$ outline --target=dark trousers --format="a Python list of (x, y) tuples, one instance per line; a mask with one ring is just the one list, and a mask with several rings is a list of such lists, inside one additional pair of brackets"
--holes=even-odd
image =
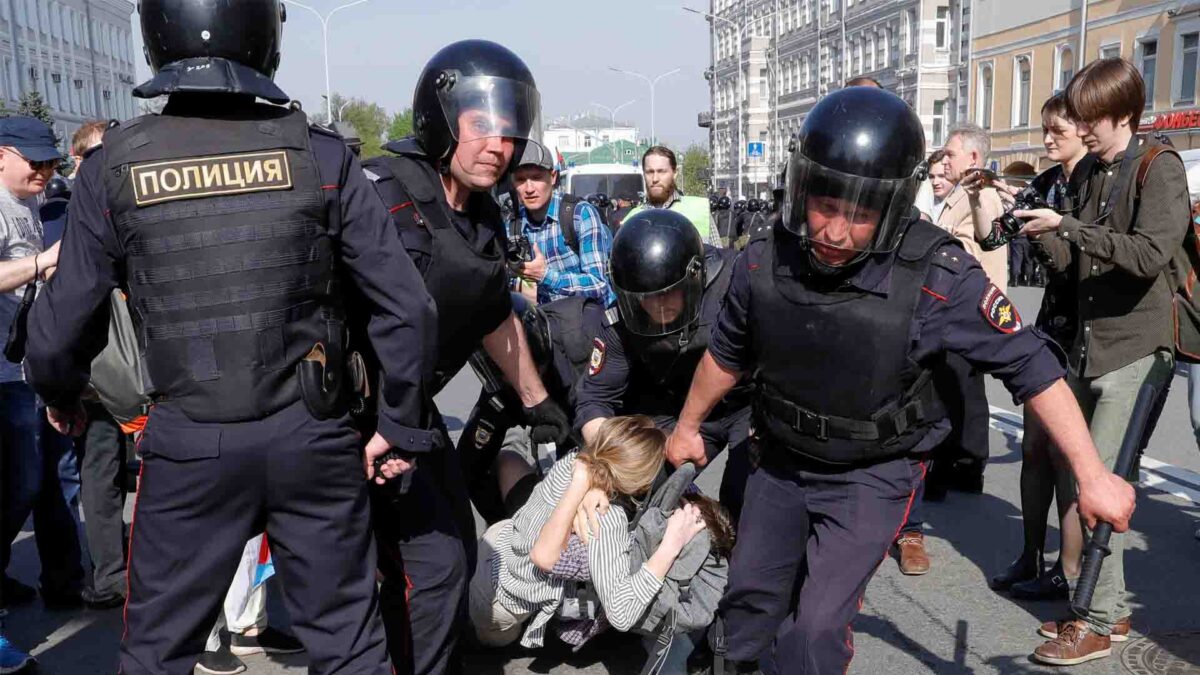
[[(75, 517), (68, 502), (61, 475), (64, 461), (71, 459), (71, 441), (52, 429), (45, 418), (45, 409), (39, 405), (32, 389), (23, 382), (0, 383), (0, 484), (0, 573), (6, 571), (11, 559), (11, 545), (32, 512), (35, 540), (42, 569), (40, 583), (43, 588), (54, 591), (78, 590), (83, 582), (82, 554)], [(6, 601), (0, 597), (0, 608)]]
[(82, 485), (81, 498), (87, 542), (93, 565), (93, 588), (100, 594), (124, 592), (126, 563), (125, 529), (123, 514), (129, 480), (127, 467), (129, 443), (115, 419), (100, 404), (90, 403), (86, 405), (88, 421), (84, 436), (75, 444), (79, 455), (79, 469)]
[(443, 437), (441, 448), (430, 454), (419, 456), (408, 491), (403, 494), (397, 493), (395, 483), (373, 489), (374, 522), (381, 552), (380, 568), (384, 575), (381, 596), (389, 649), (398, 674), (439, 674), (448, 671), (460, 632), (466, 627), (466, 583), (474, 569), (477, 549), (473, 516), (459, 457), (439, 416), (438, 421)]
[(155, 407), (140, 445), (143, 465), (131, 536), (128, 596), (120, 658), (123, 674), (189, 675), (202, 652), (248, 538), (265, 531), (271, 544), (274, 563), (293, 630), (308, 652), (311, 673), (391, 675), (375, 585), (376, 553), (370, 527), (369, 499), (358, 435), (348, 416), (323, 421), (314, 419), (300, 402), (264, 419), (247, 423), (211, 424), (195, 423), (168, 402)]
[(887, 552), (907, 514), (925, 467), (920, 459), (905, 457), (840, 471), (778, 456), (783, 450), (764, 448), (763, 465), (751, 473), (730, 567), (729, 584), (720, 605), (727, 632), (729, 659), (741, 661), (760, 660), (765, 673), (826, 675), (845, 672), (854, 652), (851, 626), (867, 584)]

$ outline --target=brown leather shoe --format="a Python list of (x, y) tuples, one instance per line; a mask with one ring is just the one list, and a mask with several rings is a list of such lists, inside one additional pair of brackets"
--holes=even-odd
[(922, 532), (902, 532), (897, 540), (900, 556), (899, 568), (903, 574), (913, 576), (927, 574), (930, 569), (930, 560), (925, 550)]
[[(1128, 641), (1131, 625), (1131, 620), (1129, 616), (1120, 620), (1114, 625), (1110, 634), (1111, 642), (1115, 643)], [(1051, 640), (1057, 638), (1060, 627), (1065, 623), (1074, 620), (1073, 616), (1072, 618), (1046, 622), (1041, 625), (1038, 630), (1038, 634)]]
[(1076, 619), (1064, 623), (1058, 626), (1058, 634), (1056, 638), (1038, 647), (1032, 654), (1033, 660), (1050, 665), (1074, 665), (1109, 656), (1111, 652), (1111, 642), (1109, 636), (1103, 636), (1096, 633), (1084, 622)]

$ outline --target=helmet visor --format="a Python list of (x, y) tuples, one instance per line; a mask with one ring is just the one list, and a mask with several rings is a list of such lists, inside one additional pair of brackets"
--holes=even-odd
[(683, 279), (663, 289), (650, 292), (636, 292), (624, 290), (614, 282), (621, 320), (630, 331), (638, 335), (654, 337), (676, 332), (695, 321), (699, 315), (703, 291), (703, 267), (700, 261), (694, 259)]
[(539, 127), (540, 99), (538, 90), (526, 83), (506, 78), (487, 76), (462, 76), (450, 72), (447, 85), (438, 87), (438, 97), (453, 138), (459, 144), (494, 137), (537, 140), (534, 135)]
[(865, 254), (890, 251), (897, 245), (899, 233), (913, 203), (917, 186), (916, 178), (884, 179), (869, 178), (847, 174), (822, 166), (795, 152), (789, 171), (789, 183), (783, 206), (783, 223), (790, 231), (808, 240), (816, 257), (830, 266), (845, 265)]

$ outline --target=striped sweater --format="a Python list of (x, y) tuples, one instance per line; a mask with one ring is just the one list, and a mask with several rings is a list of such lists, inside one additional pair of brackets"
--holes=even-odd
[[(529, 648), (542, 646), (547, 626), (563, 600), (563, 582), (538, 569), (529, 557), (538, 535), (550, 519), (555, 507), (570, 485), (576, 454), (572, 452), (556, 463), (525, 504), (499, 534), (496, 553), (488, 561), (498, 582), (497, 599), (505, 608), (514, 613), (532, 613), (533, 617), (522, 636), (521, 644)], [(594, 587), (609, 623), (621, 632), (630, 629), (652, 603), (663, 582), (643, 565), (631, 573), (629, 522), (623, 509), (613, 506), (600, 520), (600, 533), (588, 547), (588, 558)]]

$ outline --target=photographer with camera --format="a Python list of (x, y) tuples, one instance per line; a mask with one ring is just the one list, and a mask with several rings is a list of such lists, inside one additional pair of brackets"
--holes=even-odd
[[(1113, 466), (1140, 387), (1149, 384), (1160, 390), (1174, 373), (1172, 287), (1166, 271), (1173, 255), (1180, 250), (1189, 218), (1188, 192), (1184, 167), (1176, 153), (1160, 153), (1158, 140), (1142, 140), (1136, 135), (1145, 104), (1144, 82), (1138, 70), (1126, 60), (1111, 58), (1091, 62), (1072, 79), (1066, 90), (1068, 117), (1074, 120), (1085, 144), (1097, 160), (1080, 177), (1080, 204), (1077, 214), (1063, 214), (1051, 209), (1017, 210), (1012, 215), (1026, 221), (1023, 231), (1045, 248), (1053, 271), (1070, 271), (1076, 283), (1076, 332), (1070, 345), (1068, 381), (1089, 424), (1094, 443), (1107, 466)], [(1126, 603), (1123, 562), (1123, 537), (1114, 536), (1110, 542), (1111, 554), (1104, 562), (1090, 609), (1056, 623), (1043, 625), (1039, 633), (1052, 639), (1033, 652), (1034, 660), (1053, 665), (1071, 665), (1110, 655), (1112, 637), (1128, 634), (1131, 609)]]
[[(1045, 429), (1034, 415), (1025, 412), (1020, 485), (1024, 543), (1020, 556), (989, 582), (993, 590), (1010, 592), (1012, 596), (1027, 599), (1058, 599), (1067, 597), (1068, 586), (1066, 579), (1078, 577), (1083, 543), (1082, 531), (1075, 508), (1074, 491), (1069, 472), (1053, 450)], [(1072, 213), (1077, 206), (1080, 177), (1086, 175), (1092, 161), (1077, 127), (1068, 117), (1066, 97), (1060, 92), (1047, 100), (1042, 107), (1043, 140), (1047, 157), (1059, 163), (1037, 176), (1025, 189), (1009, 186), (982, 172), (973, 172), (964, 183), (967, 190), (975, 190), (990, 185), (1002, 191), (1013, 203), (1009, 211), (993, 225), (993, 234), (988, 240), (1006, 240), (1016, 235), (1024, 223), (1010, 214), (1020, 204), (1036, 200), (1061, 213)], [(1065, 349), (1070, 348), (1076, 333), (1076, 281), (1069, 271), (1050, 271), (1035, 325)], [(1059, 560), (1050, 571), (1045, 571), (1043, 557), (1050, 504), (1055, 497), (1058, 508), (1061, 542)], [(1034, 242), (1034, 254), (1044, 255), (1044, 247)]]

